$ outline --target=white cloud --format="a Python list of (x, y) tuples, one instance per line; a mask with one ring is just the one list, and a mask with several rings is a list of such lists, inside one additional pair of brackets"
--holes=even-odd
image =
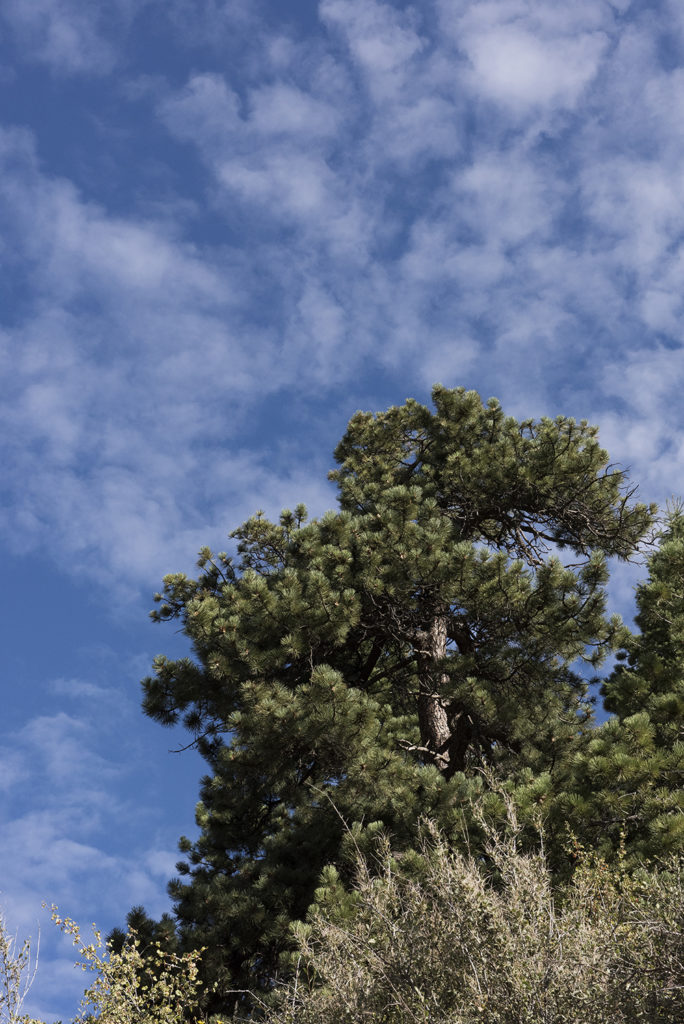
[(500, 245), (516, 245), (534, 235), (549, 237), (554, 229), (553, 218), (558, 214), (565, 189), (561, 182), (551, 179), (524, 154), (508, 152), (506, 161), (491, 152), (473, 161), (466, 170), (454, 176), (454, 200), (458, 207), (461, 219), (475, 235)]
[(323, 162), (304, 154), (275, 154), (251, 166), (242, 161), (223, 161), (218, 170), (219, 181), (242, 199), (266, 208), (271, 213), (290, 214), (297, 220), (316, 216), (316, 224), (329, 205), (332, 176)]
[(587, 212), (607, 240), (617, 235), (619, 240), (619, 257), (641, 273), (647, 273), (678, 234), (684, 219), (677, 182), (671, 166), (661, 166), (656, 159), (648, 160), (618, 158), (585, 168), (583, 179), (583, 191)]
[(457, 382), (468, 380), (477, 362), (479, 344), (473, 339), (461, 335), (441, 340), (439, 344), (431, 346), (419, 364), (418, 371), (423, 386), (428, 388), (437, 383), (443, 383), (447, 386), (453, 386)]
[(303, 143), (310, 137), (332, 137), (338, 130), (342, 114), (332, 106), (284, 82), (255, 89), (250, 95), (250, 116), (251, 124), (255, 132), (268, 136), (278, 136), (282, 135), (299, 138)]
[(392, 164), (404, 173), (414, 171), (429, 160), (452, 158), (462, 149), (464, 108), (462, 91), (459, 80), (459, 61), (453, 53), (431, 46), (429, 38), (421, 32), (417, 8), (411, 7), (401, 11), (391, 5), (363, 0), (324, 0), (319, 7), (321, 20), (333, 36), (341, 35), (349, 49), (354, 69), (360, 72), (361, 89), (367, 92), (367, 96), (353, 95), (345, 81), (345, 91), (339, 98), (346, 106), (356, 103), (356, 114), (368, 125), (361, 152), (364, 160), (371, 161), (376, 170)]
[(145, 857), (145, 865), (151, 874), (160, 878), (164, 884), (177, 874), (176, 865), (180, 858), (179, 852), (176, 850), (171, 851), (165, 850), (150, 850)]
[(681, 346), (674, 348), (663, 346), (627, 352), (604, 365), (601, 372), (602, 391), (609, 399), (618, 399), (618, 408), (607, 408), (601, 416), (601, 439), (615, 461), (630, 469), (630, 476), (637, 483), (643, 500), (664, 502), (671, 496), (683, 496), (684, 464), (680, 395), (684, 386), (684, 355)]
[(344, 36), (354, 57), (369, 76), (378, 90), (382, 92), (386, 87), (388, 76), (402, 68), (426, 45), (415, 29), (411, 12), (401, 13), (390, 4), (379, 3), (374, 0), (320, 0), (319, 15), (325, 23), (335, 26)]
[(438, 14), (440, 32), (457, 41), (465, 34), (476, 34), (508, 25), (517, 26), (533, 33), (540, 38), (554, 38), (610, 28), (614, 23), (614, 11), (602, 0), (578, 0), (568, 5), (550, 4), (544, 0), (466, 0), (458, 5), (446, 0), (435, 0), (434, 6)]
[(224, 78), (216, 73), (193, 74), (183, 91), (166, 97), (159, 104), (159, 114), (179, 137), (194, 140), (201, 140), (203, 146), (211, 150), (223, 150), (228, 134), (239, 122), (239, 101), (237, 95), (228, 87)]
[[(604, 4), (583, 0), (571, 5), (552, 5), (542, 0), (495, 0), (455, 5), (445, 0), (437, 0), (436, 4), (441, 32), (454, 48), (454, 59), (466, 60), (467, 68), (461, 77), (474, 103), (494, 102), (508, 118), (518, 119), (564, 112), (574, 108), (601, 68), (614, 24), (611, 9)], [(547, 120), (541, 122), (540, 127), (549, 128)]]
[(281, 83), (253, 91), (245, 118), (241, 117), (239, 100), (223, 79), (215, 75), (194, 76), (180, 93), (166, 97), (158, 106), (160, 116), (174, 134), (197, 144), (221, 187), (229, 193), (228, 210), (237, 202), (251, 206), (259, 224), (293, 224), (308, 233), (327, 236), (329, 244), (345, 247), (350, 227), (357, 244), (360, 226), (355, 220), (353, 207), (342, 198), (343, 181), (331, 168), (327, 158), (338, 120), (333, 108), (328, 102)]
[(107, 74), (118, 60), (116, 51), (102, 30), (97, 5), (82, 5), (76, 0), (6, 0), (3, 6), (2, 16), (12, 29), (25, 56), (46, 64), (56, 71), (73, 74)]
[(473, 66), (474, 85), (483, 95), (506, 105), (531, 107), (555, 104), (565, 107), (574, 107), (580, 94), (595, 74), (607, 41), (602, 34), (585, 34), (578, 38), (540, 39), (531, 33), (513, 26), (504, 26), (465, 39), (463, 44)]
[[(312, 115), (313, 140), (294, 141), (304, 89), (281, 88), (293, 107), (292, 118), (281, 116), (286, 130), (266, 147), (257, 126), (260, 108), (252, 97), (241, 117), (234, 95), (221, 132), (205, 128), (207, 101), (192, 81), (184, 93), (168, 99), (160, 109), (170, 128), (178, 135), (195, 141), (218, 182), (240, 203), (250, 203), (267, 224), (280, 221), (297, 229), (282, 257), (297, 271), (291, 257), (299, 250), (300, 269), (292, 283), (300, 298), (292, 305), (289, 337), (306, 338), (308, 329), (300, 327), (302, 309), (310, 310), (312, 326), (320, 305), (305, 298), (312, 268), (327, 293), (345, 293), (346, 333), (365, 352), (364, 336), (377, 330), (382, 337), (375, 356), (391, 367), (417, 358), (416, 337), (428, 331), (436, 352), (450, 352), (454, 337), (476, 338), (471, 319), (497, 308), (484, 288), (499, 287), (497, 328), (506, 322), (506, 338), (520, 338), (530, 319), (509, 308), (520, 279), (532, 293), (540, 287), (527, 273), (536, 264), (544, 274), (544, 245), (550, 242), (570, 191), (545, 160), (535, 161), (525, 137), (504, 153), (484, 146), (450, 174), (450, 188), (439, 177), (437, 188), (426, 193), (426, 209), (409, 219), (408, 244), (396, 265), (386, 261), (369, 271), (369, 255), (403, 229), (398, 208), (387, 209), (387, 173), (409, 180), (432, 160), (458, 160), (463, 150), (465, 106), (458, 93), (468, 89), (475, 99), (488, 94), (447, 47), (429, 46), (414, 14), (385, 5), (334, 1), (320, 6), (323, 23), (343, 36), (358, 67), (363, 70), (363, 91), (350, 94), (347, 79), (341, 87), (347, 107), (345, 124), (365, 125), (356, 147), (357, 159), (331, 160), (330, 138), (320, 136), (318, 116)], [(543, 18), (544, 43), (566, 77), (544, 85), (549, 105), (573, 104), (593, 74), (606, 39), (595, 34), (606, 18), (593, 18), (587, 4), (576, 18)], [(520, 13), (494, 5), (488, 16), (477, 8), (468, 8), (460, 26), (462, 40), (505, 29), (514, 13), (515, 33), (531, 32), (540, 6), (529, 5)], [(557, 281), (545, 285), (544, 301), (535, 298), (535, 311), (548, 317), (547, 336), (551, 348), (554, 329), (568, 321), (563, 290)], [(596, 292), (595, 279), (566, 253), (577, 294)], [(220, 97), (219, 110), (230, 92), (225, 82), (212, 81), (210, 91)], [(321, 365), (337, 374), (336, 346), (331, 346)], [(344, 145), (344, 124), (338, 128), (338, 150)], [(442, 302), (446, 282), (452, 282), (453, 293)], [(318, 112), (318, 98), (309, 90), (308, 100)], [(346, 244), (335, 246), (344, 225)], [(334, 337), (323, 328), (321, 338)], [(580, 43), (571, 35), (579, 28)], [(192, 113), (183, 107), (192, 99)], [(372, 49), (377, 36), (383, 45)], [(422, 357), (421, 366), (435, 363)]]
[(662, 287), (650, 288), (643, 293), (640, 304), (641, 317), (646, 325), (654, 331), (669, 335), (680, 340), (684, 340), (684, 333), (682, 321), (682, 298), (679, 288), (675, 282), (681, 282), (682, 278), (683, 261), (680, 255), (676, 261), (676, 273), (671, 275), (674, 287), (667, 289)]
[(0, 791), (9, 791), (20, 781), (23, 775), (25, 768), (22, 757), (15, 749), (0, 749)]
[(90, 681), (77, 678), (59, 678), (50, 682), (49, 687), (52, 692), (67, 698), (92, 701), (97, 701), (99, 706), (110, 705), (115, 707), (118, 713), (122, 713), (122, 695), (119, 691), (106, 686), (98, 685)]
[[(70, 183), (42, 174), (28, 134), (6, 131), (0, 138), (0, 154), (5, 166), (0, 198), (14, 247), (32, 267), (34, 303), (31, 315), (3, 335), (1, 359), (13, 369), (0, 418), (6, 457), (6, 482), (15, 490), (15, 501), (3, 510), (0, 525), (10, 542), (19, 545), (52, 536), (51, 549), (80, 572), (115, 573), (117, 585), (126, 588), (131, 580), (153, 579), (191, 558), (199, 546), (237, 522), (217, 509), (229, 502), (236, 516), (254, 511), (249, 489), (261, 490), (260, 478), (268, 476), (267, 493), (277, 478), (287, 479), (288, 471), (266, 470), (252, 454), (208, 449), (198, 456), (191, 446), (219, 435), (225, 440), (234, 429), (241, 402), (286, 382), (307, 358), (297, 351), (274, 360), (274, 330), (246, 325), (243, 306), (252, 296), (245, 279), (257, 271), (221, 254), (218, 261), (175, 239), (161, 225), (110, 217), (99, 205), (85, 202)], [(211, 493), (219, 465), (228, 469), (223, 490)], [(230, 406), (223, 401), (227, 388), (233, 396)], [(216, 524), (205, 502), (218, 511)], [(292, 204), (299, 201), (293, 184)]]

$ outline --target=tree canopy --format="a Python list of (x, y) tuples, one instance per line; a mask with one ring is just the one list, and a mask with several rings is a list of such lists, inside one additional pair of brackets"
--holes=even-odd
[[(216, 1006), (225, 1006), (229, 989), (269, 989), (281, 970), (292, 921), (305, 918), (324, 866), (336, 863), (344, 875), (350, 840), (362, 849), (383, 828), (398, 845), (411, 843), (419, 817), (427, 814), (448, 832), (461, 822), (463, 807), (482, 786), (483, 765), (545, 798), (588, 778), (590, 760), (574, 761), (591, 729), (591, 704), (581, 662), (594, 667), (619, 646), (629, 650), (629, 669), (617, 669), (606, 683), (607, 707), (629, 714), (642, 686), (652, 695), (648, 641), (633, 647), (621, 620), (606, 615), (607, 558), (630, 559), (654, 521), (655, 509), (638, 502), (624, 471), (610, 463), (593, 426), (564, 417), (518, 421), (470, 390), (434, 388), (434, 411), (412, 400), (379, 414), (356, 413), (335, 452), (339, 508), (309, 522), (303, 506), (284, 511), (276, 524), (258, 513), (233, 532), (238, 556), (201, 551), (197, 580), (178, 573), (166, 577), (155, 619), (179, 621), (192, 644), (193, 657), (172, 661), (160, 656), (144, 686), (144, 712), (164, 725), (183, 721), (208, 765), (196, 814), (201, 833), (196, 843), (181, 839), (181, 878), (170, 883), (182, 944), (207, 947), (204, 966), (218, 985)], [(664, 626), (650, 619), (644, 590), (643, 636)], [(647, 713), (667, 719), (668, 695)]]

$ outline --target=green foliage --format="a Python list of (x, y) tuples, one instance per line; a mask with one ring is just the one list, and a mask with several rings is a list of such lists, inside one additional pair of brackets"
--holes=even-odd
[(576, 833), (595, 840), (606, 856), (621, 836), (633, 862), (656, 858), (684, 848), (684, 517), (678, 508), (668, 516), (657, 549), (648, 560), (649, 578), (637, 588), (637, 625), (641, 633), (629, 637), (613, 671), (603, 684), (604, 706), (616, 716), (584, 738), (570, 762), (566, 794), (559, 807), (568, 819)]
[(196, 581), (179, 574), (166, 577), (155, 618), (179, 621), (192, 644), (195, 659), (155, 660), (155, 675), (144, 682), (144, 710), (163, 725), (183, 720), (208, 764), (197, 812), (200, 840), (181, 840), (180, 877), (171, 884), (182, 949), (207, 946), (203, 969), (217, 988), (212, 1009), (225, 1010), (233, 989), (269, 990), (282, 975), (292, 921), (304, 919), (326, 864), (336, 868), (335, 899), (342, 901), (353, 871), (343, 820), (351, 823), (358, 848), (370, 852), (379, 827), (390, 830), (397, 848), (411, 848), (418, 819), (426, 813), (450, 833), (460, 826), (463, 810), (482, 789), (480, 770), (485, 763), (510, 780), (531, 811), (558, 791), (562, 770), (592, 716), (585, 683), (574, 669), (577, 658), (596, 665), (628, 636), (620, 621), (605, 616), (606, 556), (629, 557), (652, 521), (654, 511), (636, 502), (623, 474), (610, 466), (593, 427), (565, 418), (518, 422), (475, 393), (436, 387), (433, 412), (413, 400), (379, 415), (356, 413), (336, 450), (339, 509), (309, 523), (302, 505), (272, 523), (259, 513), (235, 531), (238, 557), (202, 550)]

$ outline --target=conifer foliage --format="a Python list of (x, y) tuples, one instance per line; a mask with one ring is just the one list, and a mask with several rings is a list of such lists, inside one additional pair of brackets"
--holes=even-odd
[(621, 838), (634, 862), (653, 860), (684, 848), (684, 511), (677, 505), (669, 513), (656, 550), (648, 560), (649, 575), (636, 591), (638, 613), (635, 618), (639, 633), (628, 637), (625, 646), (618, 654), (618, 664), (602, 686), (605, 707), (615, 717), (583, 738), (572, 760), (566, 792), (561, 802), (576, 834), (595, 838), (600, 849), (607, 854)]
[[(605, 615), (606, 557), (630, 558), (653, 520), (654, 510), (636, 502), (623, 472), (610, 465), (592, 426), (565, 418), (518, 421), (473, 392), (436, 387), (433, 411), (413, 400), (380, 414), (356, 413), (335, 452), (339, 509), (309, 523), (302, 505), (273, 523), (259, 513), (236, 530), (237, 558), (202, 550), (197, 580), (178, 574), (166, 577), (155, 618), (179, 621), (192, 644), (194, 658), (155, 661), (155, 676), (144, 681), (144, 711), (163, 725), (183, 720), (208, 764), (197, 812), (199, 841), (181, 840), (183, 877), (170, 885), (183, 946), (207, 948), (203, 965), (217, 985), (216, 1007), (226, 1007), (232, 989), (268, 990), (278, 977), (292, 922), (304, 919), (325, 865), (336, 864), (344, 877), (351, 825), (357, 848), (370, 850), (378, 830), (388, 829), (399, 848), (411, 842), (418, 819), (426, 814), (448, 831), (481, 784), (480, 767), (486, 763), (501, 775), (555, 778), (591, 715), (584, 683), (573, 667), (579, 658), (595, 664), (627, 639), (620, 622)], [(631, 676), (617, 674), (606, 689), (615, 708), (630, 708), (640, 691)], [(667, 688), (648, 712), (656, 728), (667, 730)], [(635, 652), (629, 666), (636, 680), (647, 667), (643, 655)]]

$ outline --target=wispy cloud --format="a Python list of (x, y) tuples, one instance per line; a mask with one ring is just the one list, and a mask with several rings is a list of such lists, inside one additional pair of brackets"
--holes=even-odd
[(76, 0), (8, 0), (3, 6), (2, 17), (13, 32), (17, 43), (24, 55), (47, 65), (54, 71), (69, 74), (107, 74), (117, 62), (117, 51), (107, 38), (105, 30), (107, 24), (117, 20), (126, 5), (121, 1), (113, 5), (82, 5)]
[[(145, 577), (217, 533), (229, 504), (232, 523), (264, 498), (292, 492), (296, 480), (319, 506), (329, 502), (309, 470), (278, 467), (246, 445), (241, 423), (269, 395), (290, 393), (305, 408), (314, 393), (341, 395), (368, 367), (392, 380), (476, 384), (522, 414), (566, 410), (612, 423), (623, 414), (616, 402), (631, 403), (631, 429), (613, 431), (619, 457), (656, 486), (667, 471), (646, 461), (647, 445), (626, 451), (626, 441), (659, 430), (652, 407), (639, 406), (623, 373), (619, 387), (601, 383), (614, 373), (616, 344), (627, 368), (649, 363), (664, 370), (681, 338), (682, 215), (679, 202), (684, 146), (675, 128), (682, 106), (682, 70), (662, 56), (666, 9), (650, 14), (627, 4), (582, 2), (562, 9), (532, 0), (430, 5), (422, 10), (366, 0), (322, 0), (308, 36), (238, 6), (234, 18), (254, 17), (261, 66), (249, 54), (231, 70), (195, 69), (179, 87), (157, 74), (122, 85), (129, 101), (201, 161), (207, 176), (193, 184), (193, 208), (182, 218), (117, 211), (42, 166), (31, 133), (9, 128), (1, 136), (5, 285), (23, 297), (1, 335), (0, 362), (13, 373), (2, 420), (14, 509), (3, 514), (4, 535), (35, 540), (49, 532), (77, 571), (94, 564), (121, 580)], [(223, 32), (232, 9), (219, 3), (202, 5), (200, 21)], [(207, 240), (199, 223), (210, 216), (225, 232), (225, 243)], [(7, 8), (16, 31), (42, 7)], [(54, 19), (81, 25), (75, 6), (54, 6)], [(178, 3), (168, 10), (167, 28), (189, 13)], [(136, 12), (120, 3), (117, 23), (129, 24)], [(83, 24), (95, 33), (96, 15), (83, 13)]]
[[(190, 480), (201, 505), (213, 479), (218, 492), (246, 515), (252, 508), (241, 495), (244, 488), (261, 497), (283, 473), (240, 450), (194, 452), (192, 445), (235, 434), (235, 418), (247, 399), (276, 389), (291, 376), (292, 365), (277, 359), (273, 326), (261, 328), (245, 321), (246, 269), (221, 253), (208, 255), (172, 237), (163, 225), (109, 216), (101, 206), (84, 200), (69, 182), (46, 175), (39, 167), (31, 138), (25, 131), (6, 131), (0, 139), (4, 173), (0, 201), (14, 264), (21, 254), (24, 273), (30, 265), (32, 293), (20, 322), (7, 327), (1, 337), (0, 360), (11, 382), (1, 414), (8, 483), (15, 499), (1, 516), (5, 534), (20, 543), (51, 533), (74, 566), (84, 569), (108, 550), (103, 568), (125, 580), (159, 575), (163, 559), (179, 557), (182, 544), (189, 554), (217, 529), (189, 500)], [(233, 398), (225, 403), (226, 388)]]

